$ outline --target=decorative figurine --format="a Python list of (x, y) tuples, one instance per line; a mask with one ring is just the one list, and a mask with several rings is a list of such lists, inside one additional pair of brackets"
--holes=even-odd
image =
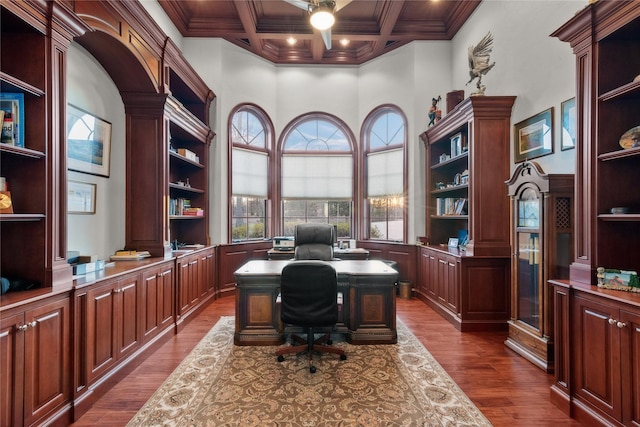
[(438, 98), (432, 98), (432, 104), (429, 110), (428, 116), (429, 118), (428, 128), (429, 127), (433, 125), (439, 121), (442, 117), (442, 112), (440, 108), (439, 109), (438, 104), (441, 100), (441, 96), (438, 96)]
[(470, 46), (468, 49), (468, 56), (470, 71), (469, 70), (470, 80), (466, 83), (467, 85), (477, 78), (477, 91), (473, 92), (470, 96), (479, 96), (483, 95), (486, 88), (481, 82), (482, 76), (486, 74), (495, 66), (495, 62), (489, 63), (493, 42), (493, 37), (489, 31), (476, 46)]

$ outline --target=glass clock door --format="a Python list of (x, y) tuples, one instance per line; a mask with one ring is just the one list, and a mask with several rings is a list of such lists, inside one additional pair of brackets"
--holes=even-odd
[(540, 230), (541, 218), (540, 200), (536, 191), (528, 187), (522, 193), (517, 205), (518, 213), (518, 225), (516, 229), (517, 239), (517, 305), (518, 319), (536, 329), (540, 330), (540, 313), (541, 291), (540, 283), (541, 267), (541, 247)]

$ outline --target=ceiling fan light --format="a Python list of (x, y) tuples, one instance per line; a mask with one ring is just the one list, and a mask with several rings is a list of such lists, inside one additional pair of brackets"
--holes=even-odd
[(311, 14), (310, 19), (311, 25), (315, 28), (319, 30), (325, 30), (329, 28), (333, 25), (335, 21), (335, 17), (330, 9), (322, 6), (318, 6)]

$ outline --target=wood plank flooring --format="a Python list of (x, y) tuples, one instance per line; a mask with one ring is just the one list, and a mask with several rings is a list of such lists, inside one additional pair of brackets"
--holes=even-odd
[[(415, 298), (410, 300), (397, 299), (397, 315), (425, 346), (466, 394), (496, 427), (531, 426), (580, 426), (581, 424), (567, 417), (549, 401), (549, 390), (554, 378), (504, 346), (507, 332), (461, 333), (425, 304)], [(214, 302), (188, 323), (178, 335), (174, 336), (104, 395), (72, 426), (123, 426), (129, 421), (153, 393), (217, 321), (220, 316), (234, 315), (234, 297), (225, 297)]]

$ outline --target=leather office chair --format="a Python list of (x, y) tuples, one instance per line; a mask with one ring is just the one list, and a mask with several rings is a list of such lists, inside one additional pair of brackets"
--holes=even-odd
[(295, 248), (294, 259), (299, 260), (320, 260), (329, 261), (333, 259), (334, 227), (330, 224), (321, 224), (305, 223), (296, 225), (294, 234)]
[(293, 260), (282, 269), (280, 290), (281, 298), (281, 320), (286, 324), (302, 327), (306, 335), (306, 340), (296, 334), (291, 335), (292, 345), (280, 348), (276, 352), (279, 362), (283, 362), (285, 354), (308, 352), (310, 373), (316, 373), (316, 368), (313, 364), (313, 352), (326, 352), (338, 354), (341, 360), (346, 360), (346, 355), (342, 349), (330, 346), (331, 342), (330, 333), (324, 333), (319, 339), (315, 339), (316, 328), (334, 327), (338, 319), (337, 282), (337, 275), (335, 269), (327, 262), (315, 260), (307, 260), (297, 261)]

